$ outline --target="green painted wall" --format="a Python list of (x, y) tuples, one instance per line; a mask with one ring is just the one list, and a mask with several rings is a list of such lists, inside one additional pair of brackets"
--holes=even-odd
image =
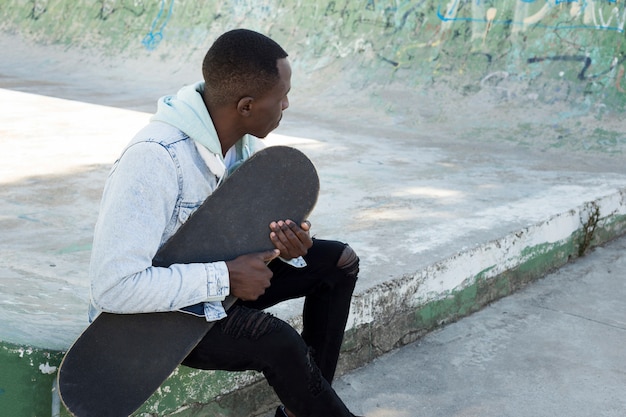
[(0, 5), (0, 30), (17, 33), (40, 42), (61, 44), (73, 48), (94, 48), (115, 56), (140, 57), (150, 56), (172, 64), (185, 65), (189, 56), (203, 52), (215, 37), (227, 29), (242, 25), (269, 34), (284, 45), (302, 74), (347, 85), (356, 91), (369, 89), (373, 97), (380, 97), (383, 87), (398, 84), (406, 88), (421, 90), (444, 85), (464, 95), (472, 95), (485, 88), (498, 90), (507, 97), (527, 98), (549, 103), (566, 101), (573, 105), (586, 106), (601, 105), (608, 109), (622, 109), (626, 100), (624, 25), (626, 21), (626, 7), (623, 2), (604, 0), (493, 0), (485, 2), (478, 0), (347, 0), (341, 1), (303, 0), (5, 0)]
[(8, 417), (31, 417), (52, 416), (52, 409), (53, 395), (52, 390), (58, 364), (60, 363), (62, 357), (61, 353), (48, 350), (16, 345), (0, 341), (0, 415)]

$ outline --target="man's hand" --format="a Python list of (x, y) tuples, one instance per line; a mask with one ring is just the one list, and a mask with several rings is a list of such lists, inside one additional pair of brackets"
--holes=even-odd
[(299, 226), (291, 220), (281, 220), (270, 223), (270, 238), (276, 247), (280, 252), (280, 256), (286, 259), (291, 259), (306, 255), (313, 242), (309, 234), (310, 226), (309, 222), (305, 221)]
[(230, 283), (230, 294), (242, 300), (247, 301), (255, 300), (265, 293), (265, 289), (269, 287), (271, 279), (273, 275), (272, 271), (267, 267), (267, 263), (274, 259), (281, 253), (276, 249), (269, 251), (244, 255), (238, 257), (231, 261), (226, 262), (229, 273)]

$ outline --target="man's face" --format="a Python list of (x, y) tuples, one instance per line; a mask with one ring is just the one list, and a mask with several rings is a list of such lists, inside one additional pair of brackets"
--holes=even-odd
[(285, 58), (277, 60), (277, 66), (280, 78), (273, 88), (254, 100), (251, 117), (249, 121), (249, 132), (253, 135), (260, 138), (264, 138), (272, 131), (277, 128), (281, 120), (283, 111), (288, 108), (289, 104), (288, 96), (291, 86), (291, 69), (288, 60)]

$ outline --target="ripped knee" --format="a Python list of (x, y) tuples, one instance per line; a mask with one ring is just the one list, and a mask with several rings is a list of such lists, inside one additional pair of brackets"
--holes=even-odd
[(345, 273), (348, 277), (356, 279), (359, 271), (359, 258), (353, 249), (348, 245), (346, 245), (337, 263), (337, 267)]

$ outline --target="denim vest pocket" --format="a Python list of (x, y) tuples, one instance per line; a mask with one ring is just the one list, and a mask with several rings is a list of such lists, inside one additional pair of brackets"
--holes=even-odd
[(165, 243), (191, 216), (199, 207), (203, 202), (183, 202), (178, 204), (174, 211), (173, 216), (171, 220), (164, 231), (162, 238), (161, 245)]
[(203, 202), (197, 202), (193, 203), (182, 203), (179, 210), (177, 228), (187, 221), (191, 216), (200, 206)]

